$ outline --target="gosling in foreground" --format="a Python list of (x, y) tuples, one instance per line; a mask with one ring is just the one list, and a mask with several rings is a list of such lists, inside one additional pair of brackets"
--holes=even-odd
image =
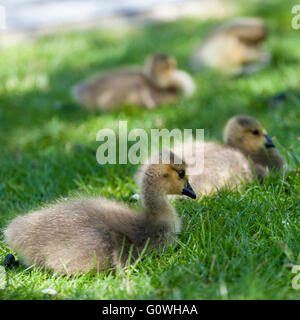
[(6, 241), (10, 247), (18, 253), (23, 263), (29, 266), (34, 265), (44, 267), (58, 273), (80, 274), (92, 271), (100, 271), (108, 268), (115, 269), (119, 266), (126, 267), (131, 256), (130, 263), (135, 261), (144, 249), (160, 249), (173, 243), (177, 233), (180, 232), (181, 222), (174, 209), (167, 199), (167, 194), (183, 194), (195, 199), (196, 196), (188, 181), (185, 171), (185, 164), (174, 164), (179, 162), (175, 156), (171, 153), (171, 164), (165, 164), (149, 164), (141, 169), (140, 185), (143, 210), (139, 212), (133, 210), (125, 205), (103, 198), (84, 198), (59, 204), (46, 209), (42, 209), (14, 219), (8, 226), (4, 233)]

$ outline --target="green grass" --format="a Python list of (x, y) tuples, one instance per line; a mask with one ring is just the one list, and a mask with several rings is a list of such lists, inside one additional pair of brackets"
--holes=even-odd
[[(216, 21), (185, 20), (172, 23), (147, 26), (124, 35), (93, 30), (48, 36), (34, 43), (2, 49), (0, 67), (0, 227), (4, 228), (14, 217), (66, 197), (85, 195), (100, 195), (127, 202), (138, 189), (132, 178), (137, 167), (130, 165), (98, 166), (94, 154), (99, 144), (95, 140), (97, 131), (105, 127), (115, 127), (118, 120), (127, 120), (129, 129), (142, 128), (149, 130), (160, 125), (167, 128), (205, 128), (205, 140), (221, 140), (223, 126), (228, 118), (236, 114), (250, 114), (260, 119), (272, 136), (276, 136), (277, 145), (289, 164), (289, 179), (287, 183), (278, 177), (271, 177), (262, 185), (250, 184), (241, 192), (224, 191), (196, 202), (186, 201), (173, 203), (184, 222), (182, 234), (177, 245), (167, 250), (159, 257), (153, 252), (126, 273), (87, 275), (73, 278), (61, 277), (39, 269), (26, 269), (22, 266), (7, 271), (8, 284), (5, 290), (0, 290), (0, 299), (233, 299), (300, 299), (300, 292), (291, 288), (291, 264), (300, 264), (299, 201), (300, 175), (292, 171), (299, 166), (300, 152), (299, 146), (300, 100), (300, 31), (293, 31), (290, 26), (292, 2), (270, 1), (265, 4), (250, 2), (241, 13), (264, 17), (270, 30), (267, 46), (274, 58), (272, 65), (258, 73), (248, 77), (229, 79), (212, 72), (193, 75), (198, 87), (197, 93), (190, 101), (182, 100), (173, 105), (154, 110), (141, 110), (129, 107), (114, 113), (88, 113), (73, 105), (68, 94), (71, 85), (97, 70), (132, 64), (141, 64), (148, 53), (155, 51), (172, 53), (178, 60), (180, 68), (188, 69), (188, 56), (192, 49)], [(289, 97), (276, 108), (267, 107), (266, 99), (280, 91), (285, 91)], [(1, 238), (0, 261), (10, 251)], [(54, 298), (40, 292), (46, 288), (54, 288), (58, 293)]]

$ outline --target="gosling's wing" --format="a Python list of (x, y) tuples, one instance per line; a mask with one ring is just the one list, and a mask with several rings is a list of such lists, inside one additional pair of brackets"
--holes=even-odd
[(130, 95), (130, 90), (135, 90), (136, 87), (144, 81), (144, 77), (140, 69), (136, 68), (129, 69), (114, 70), (94, 75), (74, 86), (71, 90), (72, 97), (77, 103), (89, 106), (99, 106), (104, 108), (109, 107), (122, 102), (126, 96)]
[(204, 143), (204, 167), (200, 169), (198, 173), (193, 170), (187, 170), (195, 173), (190, 175), (190, 183), (198, 195), (206, 195), (215, 192), (220, 189), (225, 187), (234, 188), (244, 181), (251, 180), (252, 176), (251, 168), (249, 162), (242, 153), (234, 149), (218, 143), (212, 142)]
[(229, 34), (238, 38), (240, 41), (252, 43), (256, 43), (264, 40), (267, 36), (267, 30), (263, 20), (258, 18), (237, 18), (227, 23), (222, 27), (219, 30), (220, 33)]

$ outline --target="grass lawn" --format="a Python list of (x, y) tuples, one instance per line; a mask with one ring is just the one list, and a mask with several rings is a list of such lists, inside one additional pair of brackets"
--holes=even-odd
[[(87, 195), (100, 195), (129, 203), (130, 196), (138, 190), (133, 178), (136, 167), (132, 165), (99, 166), (96, 161), (95, 152), (100, 143), (96, 141), (96, 132), (105, 127), (115, 127), (118, 120), (128, 120), (128, 130), (135, 128), (205, 128), (205, 140), (221, 140), (223, 126), (228, 118), (236, 114), (248, 114), (257, 117), (266, 127), (289, 164), (288, 183), (277, 177), (269, 178), (264, 185), (255, 184), (247, 185), (243, 191), (235, 193), (226, 190), (197, 202), (189, 201), (173, 202), (184, 221), (182, 234), (177, 245), (167, 250), (158, 258), (153, 252), (127, 273), (87, 275), (70, 278), (54, 275), (49, 272), (37, 269), (29, 270), (22, 266), (7, 271), (7, 288), (0, 291), (0, 299), (235, 299), (300, 299), (300, 291), (292, 289), (291, 264), (300, 264), (299, 200), (300, 174), (293, 172), (300, 164), (299, 136), (300, 114), (300, 30), (296, 31), (291, 28), (291, 9), (294, 1), (251, 2), (240, 9), (241, 14), (263, 16), (270, 30), (267, 46), (274, 56), (272, 65), (256, 74), (248, 77), (229, 79), (209, 71), (193, 75), (199, 88), (191, 101), (181, 100), (176, 104), (153, 110), (145, 110), (129, 107), (113, 113), (88, 113), (74, 105), (69, 96), (70, 85), (98, 70), (133, 64), (141, 64), (148, 52), (169, 52), (178, 59), (180, 68), (188, 70), (188, 55), (208, 30), (218, 22), (210, 20), (203, 22), (187, 20), (157, 25), (150, 25), (129, 33), (111, 33), (92, 30), (44, 37), (35, 42), (2, 49), (0, 59), (0, 228), (4, 228), (14, 217), (67, 197)], [(267, 106), (267, 98), (282, 91), (287, 92), (287, 99), (274, 108)], [(5, 244), (0, 234), (0, 262), (10, 250)], [(42, 294), (42, 289), (53, 288), (58, 292), (54, 297)], [(139, 208), (139, 203), (130, 205)]]

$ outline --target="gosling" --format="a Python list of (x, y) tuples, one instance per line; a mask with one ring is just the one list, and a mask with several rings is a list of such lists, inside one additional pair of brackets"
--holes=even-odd
[(71, 91), (74, 100), (88, 110), (98, 111), (103, 110), (107, 111), (119, 108), (126, 104), (135, 105), (144, 108), (152, 109), (164, 103), (170, 103), (175, 102), (181, 92), (186, 97), (191, 97), (196, 89), (195, 84), (190, 75), (183, 71), (176, 69), (176, 61), (173, 57), (163, 54), (153, 54), (147, 58), (144, 67), (119, 69), (98, 74), (74, 86)]
[(217, 28), (207, 36), (203, 43), (194, 51), (190, 59), (191, 67), (194, 71), (199, 71), (202, 67), (207, 67), (215, 69), (229, 75), (236, 76), (256, 72), (271, 62), (270, 54), (262, 48), (261, 44), (267, 37), (267, 31), (263, 21), (258, 18), (236, 18), (225, 23)]
[[(204, 143), (204, 166), (203, 171), (199, 170), (195, 170), (194, 164), (197, 157), (202, 156), (200, 144), (195, 143), (186, 150), (191, 150), (183, 155), (188, 167), (187, 171), (190, 176), (190, 182), (194, 189), (197, 195), (208, 195), (216, 192), (220, 189), (225, 187), (231, 189), (239, 188), (245, 182), (251, 182), (257, 177), (261, 182), (273, 171), (279, 171), (283, 174), (286, 168), (286, 163), (274, 144), (271, 138), (259, 121), (250, 116), (235, 116), (229, 120), (224, 130), (224, 138), (225, 144), (213, 142)], [(182, 146), (178, 145), (173, 151), (179, 155), (179, 151)]]
[(142, 168), (140, 184), (143, 208), (142, 212), (137, 212), (126, 206), (104, 198), (85, 198), (71, 201), (48, 208), (39, 210), (17, 218), (10, 223), (5, 231), (5, 238), (10, 247), (18, 253), (23, 263), (29, 266), (34, 265), (46, 268), (58, 273), (66, 273), (71, 275), (104, 270), (108, 268), (114, 270), (119, 266), (123, 268), (137, 259), (144, 250), (155, 249), (160, 249), (167, 245), (171, 245), (179, 232), (181, 227), (180, 219), (177, 215), (175, 210), (168, 201), (167, 194), (184, 194), (194, 199), (196, 196), (188, 181), (185, 171), (185, 164), (178, 164), (177, 157), (172, 154), (170, 164), (163, 164), (160, 160), (159, 164), (149, 164)]

